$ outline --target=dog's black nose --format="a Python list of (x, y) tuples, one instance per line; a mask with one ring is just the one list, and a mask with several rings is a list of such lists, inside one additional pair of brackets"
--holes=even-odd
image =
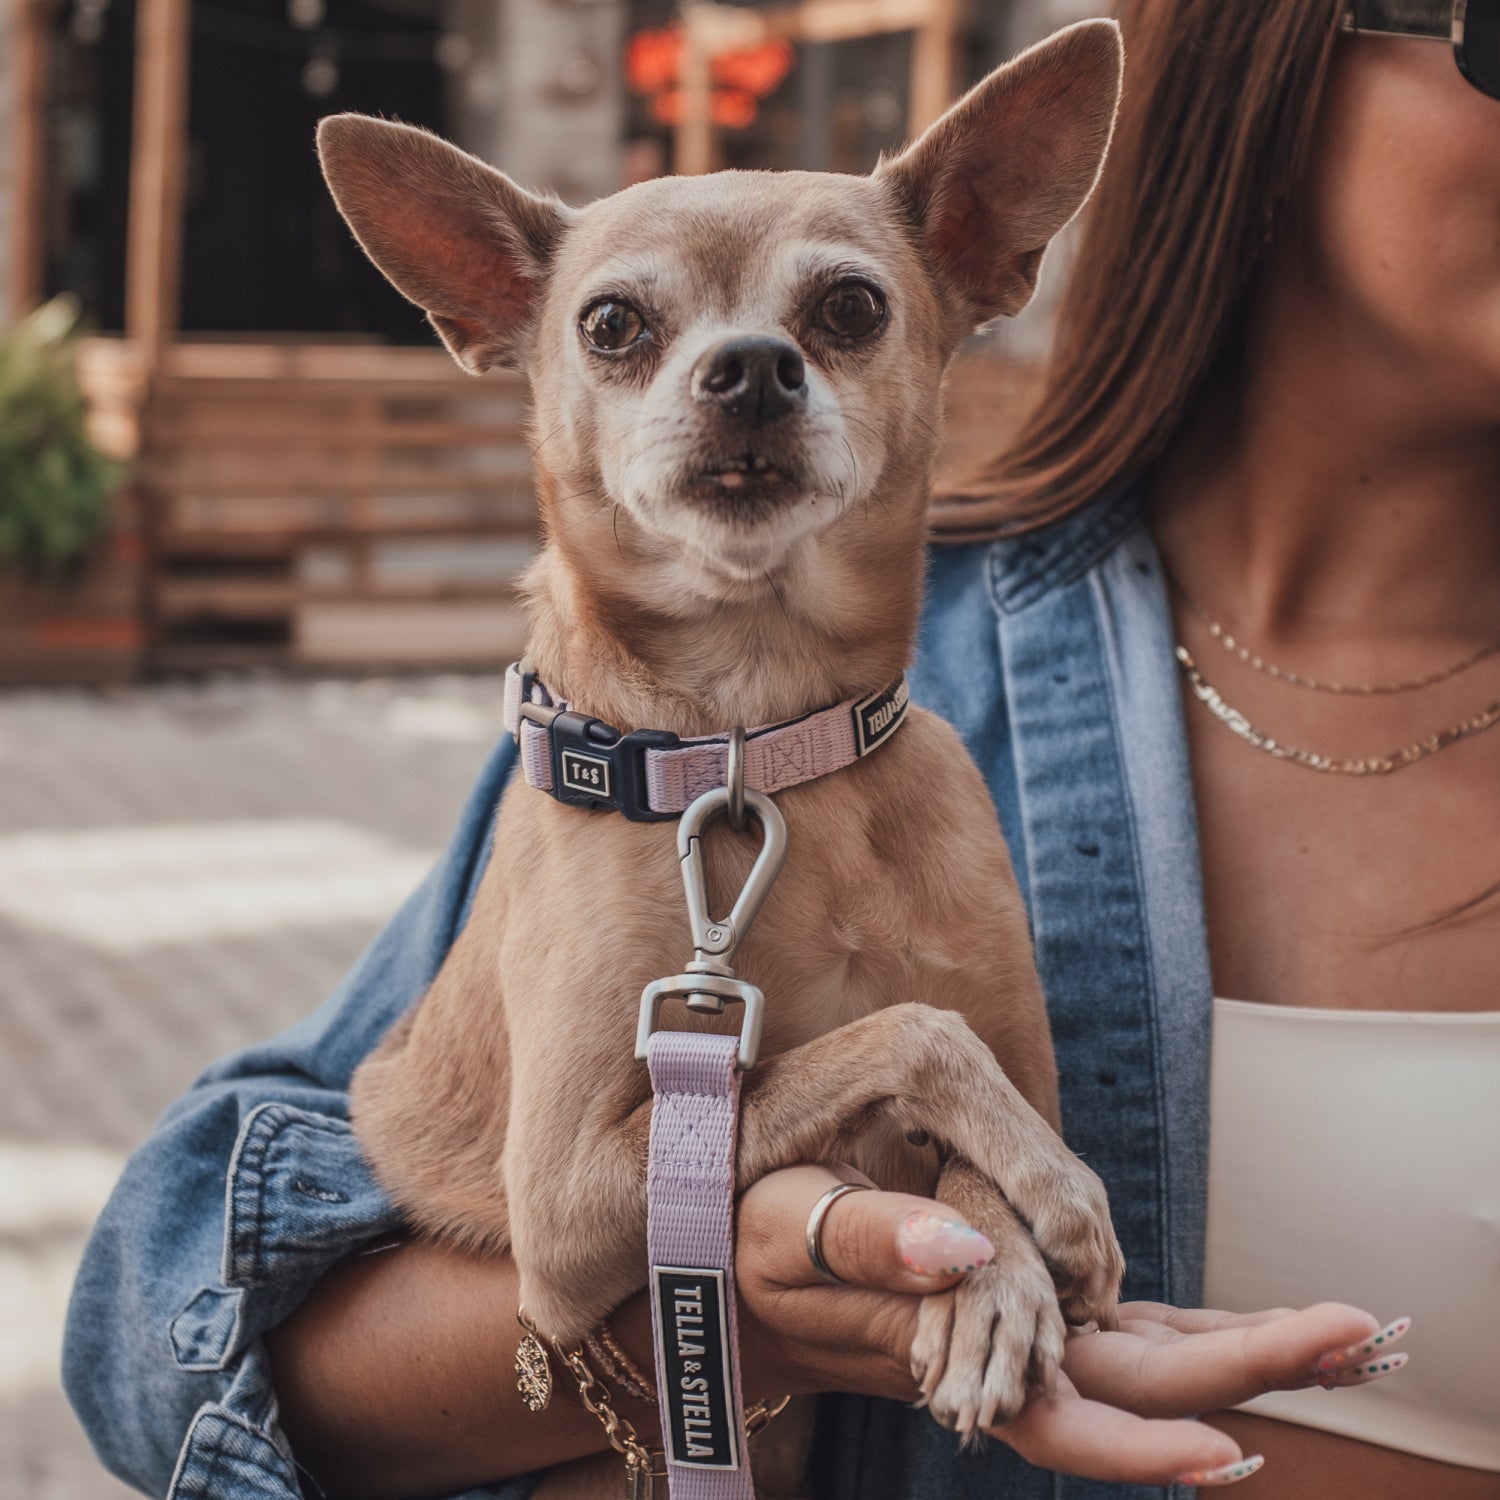
[(767, 335), (728, 338), (708, 349), (698, 360), (692, 373), (692, 390), (697, 399), (719, 405), (728, 415), (758, 427), (805, 406), (807, 393), (803, 355), (791, 341)]

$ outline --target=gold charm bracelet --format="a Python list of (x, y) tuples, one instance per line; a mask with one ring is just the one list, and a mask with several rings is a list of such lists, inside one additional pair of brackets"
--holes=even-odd
[[(650, 1448), (642, 1441), (633, 1425), (615, 1411), (610, 1390), (597, 1378), (580, 1347), (567, 1348), (556, 1341), (551, 1341), (554, 1350), (575, 1378), (581, 1403), (603, 1426), (607, 1442), (625, 1458), (625, 1500), (654, 1500), (656, 1480), (666, 1477), (665, 1453), (661, 1450)], [(539, 1353), (543, 1362), (548, 1360), (540, 1331), (523, 1310), (518, 1310), (517, 1318), (526, 1335), (522, 1342), (529, 1362)], [(535, 1412), (543, 1406), (533, 1406), (526, 1393), (527, 1374), (521, 1373), (520, 1380), (523, 1401)], [(522, 1356), (518, 1353), (517, 1362), (519, 1372)], [(547, 1379), (550, 1394), (550, 1368)]]
[[(548, 1342), (575, 1379), (582, 1404), (603, 1426), (608, 1443), (625, 1458), (625, 1500), (654, 1500), (656, 1480), (666, 1478), (665, 1451), (651, 1448), (642, 1441), (632, 1423), (615, 1412), (611, 1394), (590, 1365), (582, 1347), (569, 1348), (556, 1341)], [(525, 1405), (533, 1412), (544, 1410), (550, 1401), (552, 1386), (550, 1363), (542, 1334), (522, 1308), (516, 1316), (525, 1334), (516, 1355), (518, 1387)], [(622, 1362), (630, 1376), (620, 1382), (628, 1388), (631, 1381), (640, 1386), (651, 1405), (656, 1401), (655, 1389), (624, 1353), (605, 1324), (587, 1342), (599, 1341), (613, 1356), (609, 1366)], [(752, 1439), (786, 1408), (791, 1396), (758, 1401), (745, 1410), (746, 1435)]]

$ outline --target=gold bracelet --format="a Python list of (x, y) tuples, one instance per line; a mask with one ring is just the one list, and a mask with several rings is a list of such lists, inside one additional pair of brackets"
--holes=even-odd
[[(550, 1339), (554, 1351), (573, 1375), (582, 1405), (602, 1423), (608, 1443), (626, 1459), (626, 1500), (654, 1500), (656, 1480), (666, 1478), (665, 1451), (651, 1448), (642, 1442), (634, 1426), (614, 1410), (610, 1391), (596, 1375), (581, 1347), (568, 1348)], [(525, 1333), (516, 1361), (522, 1399), (532, 1412), (544, 1409), (552, 1393), (550, 1364), (540, 1331), (521, 1308), (516, 1316)], [(753, 1438), (789, 1405), (790, 1395), (759, 1400), (745, 1410), (746, 1438)], [(603, 1323), (596, 1332), (608, 1341), (628, 1370), (640, 1374)], [(530, 1393), (544, 1382), (545, 1393), (537, 1404)], [(648, 1402), (654, 1405), (657, 1398), (654, 1389), (646, 1386)], [(543, 1375), (540, 1382), (535, 1370), (539, 1364)], [(610, 1367), (611, 1359), (600, 1361)]]
[(614, 1379), (627, 1394), (644, 1403), (655, 1407), (659, 1402), (654, 1383), (634, 1362), (620, 1344), (606, 1318), (584, 1340), (584, 1347), (606, 1373)]
[[(625, 1487), (626, 1500), (654, 1500), (656, 1480), (666, 1478), (665, 1451), (648, 1447), (640, 1438), (633, 1425), (614, 1410), (610, 1391), (596, 1376), (581, 1348), (568, 1348), (552, 1339), (552, 1348), (575, 1378), (581, 1403), (602, 1424), (609, 1445), (624, 1457), (626, 1466)], [(521, 1308), (517, 1313), (518, 1321), (545, 1361), (546, 1355), (540, 1331)]]

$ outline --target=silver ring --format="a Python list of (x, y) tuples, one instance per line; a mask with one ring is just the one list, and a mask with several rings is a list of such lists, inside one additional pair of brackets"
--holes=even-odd
[(744, 772), (745, 730), (743, 726), (737, 726), (731, 731), (728, 742), (728, 755), (726, 777), (726, 785), (729, 792), (727, 811), (728, 820), (735, 831), (741, 831), (745, 825), (745, 791)]
[(823, 1280), (836, 1285), (848, 1285), (845, 1280), (832, 1271), (822, 1255), (820, 1241), (823, 1222), (831, 1206), (841, 1197), (849, 1193), (871, 1190), (867, 1184), (840, 1182), (825, 1192), (814, 1205), (808, 1219), (806, 1229), (806, 1247), (809, 1260), (814, 1269)]

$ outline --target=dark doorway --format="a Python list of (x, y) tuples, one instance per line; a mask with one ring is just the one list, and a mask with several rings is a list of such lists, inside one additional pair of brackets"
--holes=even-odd
[(397, 342), (429, 342), (422, 315), (396, 295), (367, 261), (338, 217), (317, 169), (313, 135), (319, 117), (347, 110), (377, 113), (444, 132), (443, 77), (438, 61), (442, 33), (434, 0), (194, 0), (181, 326), (184, 331), (305, 332), (376, 335)]
[(48, 295), (66, 291), (78, 296), (90, 324), (105, 331), (120, 331), (124, 322), (124, 282), (134, 56), (135, 0), (110, 0), (100, 5), (71, 0), (60, 7), (54, 23), (48, 72), (44, 151), (44, 287)]
[[(319, 117), (346, 110), (375, 113), (446, 132), (444, 37), (440, 0), (193, 0), (180, 326), (184, 334), (328, 334), (422, 344), (432, 339), (420, 313), (396, 294), (370, 265), (338, 217), (318, 172), (313, 135)], [(94, 325), (108, 332), (122, 329), (136, 0), (67, 0), (59, 12), (54, 38), (48, 116), (47, 291), (75, 291)]]

